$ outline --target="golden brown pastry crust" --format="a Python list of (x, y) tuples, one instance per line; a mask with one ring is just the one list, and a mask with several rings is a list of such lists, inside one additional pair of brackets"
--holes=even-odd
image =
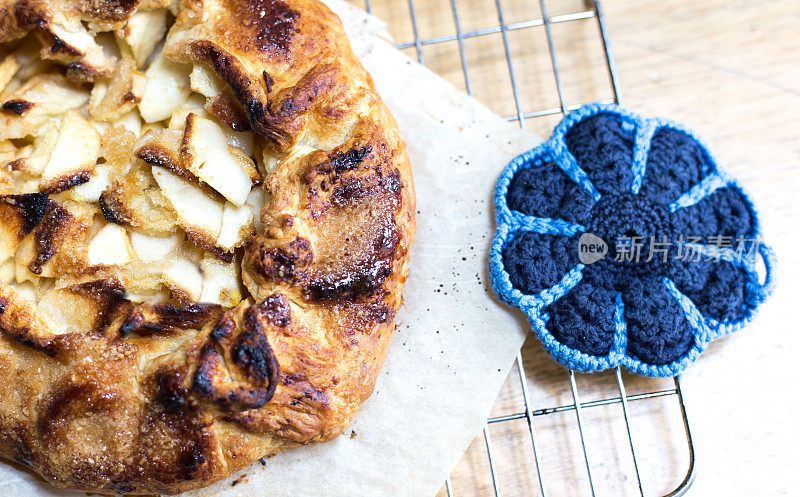
[[(0, 423), (0, 455), (31, 468), (56, 485), (99, 492), (176, 493), (214, 483), (261, 457), (300, 445), (327, 441), (339, 435), (372, 391), (392, 334), (414, 233), (414, 194), (409, 162), (397, 126), (350, 47), (337, 16), (315, 0), (183, 0), (164, 50), (173, 59), (208, 64), (231, 88), (213, 104), (229, 125), (265, 135), (276, 154), (285, 155), (263, 185), (271, 197), (261, 214), (263, 229), (246, 241), (241, 275), (256, 304), (226, 310), (218, 305), (133, 305), (113, 276), (81, 275), (62, 297), (85, 311), (85, 331), (57, 334), (45, 316), (38, 315), (10, 286), (0, 283)], [(19, 238), (31, 239), (32, 263), (47, 271), (48, 264), (71, 270), (70, 237), (86, 229), (79, 214), (43, 196), (14, 199), (5, 196), (0, 204), (1, 225), (14, 227)], [(98, 29), (116, 29), (139, 6), (137, 0), (7, 1), (0, 2), (0, 42), (15, 39), (34, 29), (47, 35), (50, 19), (74, 13)]]

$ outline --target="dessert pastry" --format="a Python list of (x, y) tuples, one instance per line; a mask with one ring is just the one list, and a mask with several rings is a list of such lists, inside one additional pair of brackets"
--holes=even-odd
[(105, 493), (175, 493), (210, 484), (264, 456), (301, 445), (327, 441), (339, 435), (371, 393), (393, 331), (414, 232), (414, 192), (409, 162), (395, 123), (349, 45), (338, 18), (315, 0), (83, 0), (79, 1), (3, 0), (0, 9), (0, 368), (0, 455), (33, 469), (55, 485)]

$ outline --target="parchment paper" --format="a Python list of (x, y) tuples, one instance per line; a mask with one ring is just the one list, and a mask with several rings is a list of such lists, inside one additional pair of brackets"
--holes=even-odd
[[(382, 39), (383, 23), (344, 2), (329, 0), (328, 5), (341, 16), (355, 48), (398, 122), (410, 154), (417, 195), (417, 234), (397, 330), (372, 397), (363, 405), (351, 427), (335, 441), (281, 453), (211, 487), (190, 493), (195, 496), (317, 496), (322, 497), (433, 496), (481, 427), (529, 328), (524, 319), (495, 300), (488, 282), (487, 256), (493, 230), (492, 192), (497, 175), (511, 157), (535, 145), (538, 139), (509, 124), (423, 67), (419, 66)], [(86, 495), (55, 489), (32, 474), (1, 463), (0, 468), (0, 494), (21, 496)]]

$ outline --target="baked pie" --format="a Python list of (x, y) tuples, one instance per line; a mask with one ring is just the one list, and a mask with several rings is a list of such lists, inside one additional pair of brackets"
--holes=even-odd
[(175, 493), (210, 484), (265, 456), (301, 445), (327, 441), (339, 435), (372, 391), (393, 331), (414, 232), (414, 194), (410, 165), (395, 122), (353, 52), (337, 17), (316, 0), (0, 0), (0, 375), (0, 455), (33, 469), (55, 485), (104, 493)]

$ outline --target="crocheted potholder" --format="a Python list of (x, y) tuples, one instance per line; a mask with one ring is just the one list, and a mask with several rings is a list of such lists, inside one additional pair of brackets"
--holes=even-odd
[[(557, 126), (550, 140), (512, 160), (498, 180), (495, 197), (497, 228), (490, 253), (490, 273), (496, 294), (504, 301), (524, 311), (548, 353), (567, 367), (581, 371), (596, 371), (621, 365), (636, 373), (648, 376), (674, 376), (695, 360), (710, 342), (745, 325), (773, 288), (773, 252), (761, 241), (755, 209), (739, 185), (719, 168), (708, 150), (693, 133), (677, 123), (656, 119), (646, 119), (617, 106), (592, 104), (572, 112)], [(765, 268), (764, 282), (760, 281), (755, 265), (760, 256)]]

